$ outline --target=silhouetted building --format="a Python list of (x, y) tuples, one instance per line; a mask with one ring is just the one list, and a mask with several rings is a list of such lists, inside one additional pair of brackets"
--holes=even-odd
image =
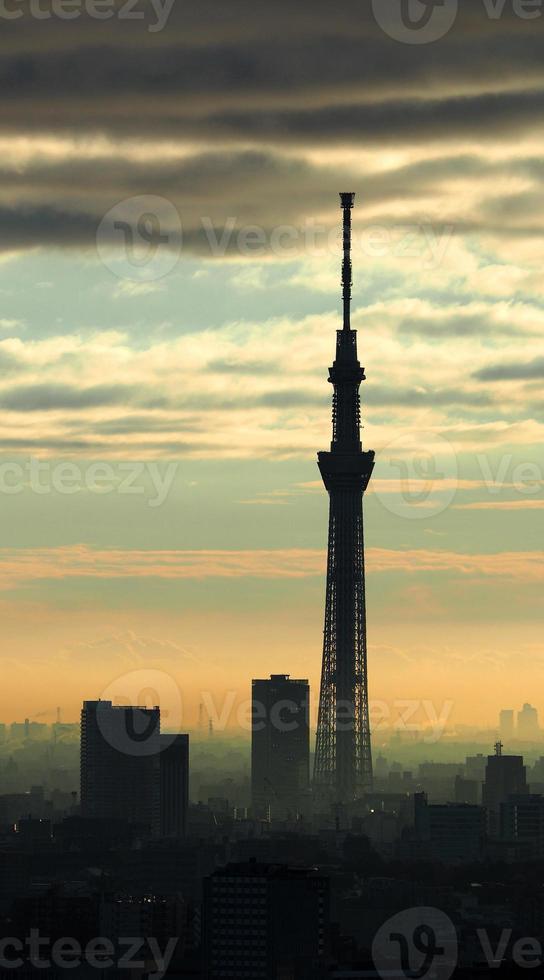
[(483, 788), (483, 804), (487, 811), (487, 827), (489, 836), (493, 838), (500, 836), (500, 818), (501, 804), (505, 803), (511, 795), (526, 795), (528, 791), (526, 772), (522, 756), (503, 755), (501, 742), (495, 745), (495, 755), (488, 757)]
[(252, 803), (254, 815), (262, 819), (296, 817), (304, 807), (309, 788), (309, 685), (307, 679), (291, 679), (289, 675), (279, 674), (264, 680), (252, 680)]
[(206, 958), (206, 976), (211, 980), (277, 980), (284, 977), (290, 980), (316, 980), (322, 973), (327, 952), (329, 924), (329, 883), (327, 878), (312, 870), (251, 862), (244, 864), (231, 864), (217, 871), (204, 882), (204, 947)]
[(537, 710), (529, 704), (527, 702), (518, 713), (517, 718), (517, 736), (519, 740), (528, 741), (539, 739), (540, 733)]
[(510, 742), (514, 737), (515, 732), (514, 715), (514, 711), (510, 709), (503, 709), (499, 715), (499, 723), (500, 737), (503, 742)]
[(433, 860), (456, 863), (467, 861), (476, 861), (482, 858), (485, 840), (485, 812), (483, 807), (464, 803), (428, 804), (426, 794), (416, 793), (414, 799), (416, 840), (425, 845), (425, 856)]
[(161, 735), (160, 740), (161, 753), (160, 758), (160, 814), (161, 836), (168, 838), (183, 838), (187, 832), (187, 820), (189, 796), (189, 735), (183, 734), (178, 736), (166, 735)]
[(160, 827), (160, 708), (118, 707), (107, 701), (88, 701), (83, 704), (81, 719), (81, 812), (83, 817), (100, 820), (121, 820), (138, 827), (145, 833), (158, 834)]

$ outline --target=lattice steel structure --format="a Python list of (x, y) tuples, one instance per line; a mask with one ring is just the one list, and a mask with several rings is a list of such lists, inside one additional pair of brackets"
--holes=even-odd
[(336, 358), (327, 380), (334, 386), (331, 451), (318, 453), (319, 468), (330, 499), (330, 513), (323, 659), (314, 774), (314, 789), (317, 797), (335, 804), (347, 805), (361, 796), (372, 787), (372, 761), (368, 702), (363, 518), (363, 497), (374, 467), (374, 451), (363, 452), (360, 434), (361, 421), (359, 388), (366, 375), (358, 360), (356, 332), (351, 329), (352, 264), (351, 259), (351, 215), (355, 194), (342, 193), (344, 253), (342, 271), (343, 303), (343, 329), (337, 332)]

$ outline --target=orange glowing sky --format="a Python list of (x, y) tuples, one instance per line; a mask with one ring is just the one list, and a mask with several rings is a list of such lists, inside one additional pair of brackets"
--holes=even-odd
[[(499, 708), (539, 700), (542, 651), (543, 430), (544, 68), (542, 28), (507, 11), (490, 22), (473, 1), (462, 3), (453, 28), (432, 43), (412, 46), (390, 38), (372, 15), (372, 3), (257, 6), (238, 0), (220, 17), (214, 0), (177, 4), (160, 32), (137, 21), (34, 21), (29, 14), (5, 26), (4, 71), (17, 85), (0, 107), (0, 527), (0, 604), (2, 612), (0, 719), (54, 718), (56, 707), (75, 720), (82, 699), (131, 690), (134, 672), (160, 687), (169, 716), (194, 725), (201, 698), (246, 700), (252, 676), (283, 672), (309, 677), (317, 697), (321, 654), (327, 509), (314, 458), (330, 441), (330, 388), (326, 380), (339, 320), (339, 190), (355, 190), (353, 321), (368, 379), (363, 388), (364, 444), (378, 455), (366, 503), (370, 696), (394, 710), (402, 697), (451, 706), (451, 723), (495, 724)], [(115, 219), (130, 223), (138, 245), (142, 214), (155, 214), (166, 244), (133, 254), (115, 234)]]

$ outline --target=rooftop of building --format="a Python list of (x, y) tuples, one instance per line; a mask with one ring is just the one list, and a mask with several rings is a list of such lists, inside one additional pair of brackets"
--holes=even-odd
[(285, 864), (277, 864), (261, 862), (251, 859), (247, 862), (230, 863), (223, 867), (215, 870), (212, 877), (257, 878), (304, 878), (310, 876), (314, 877), (320, 875), (317, 867), (295, 867)]

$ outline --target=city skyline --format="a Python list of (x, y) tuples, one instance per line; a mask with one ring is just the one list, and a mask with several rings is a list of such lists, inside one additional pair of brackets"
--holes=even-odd
[(544, 0), (361, 0), (259, 3), (234, 0), (0, 0), (0, 678), (0, 979), (63, 980), (68, 969), (81, 980), (277, 980), (502, 979), (544, 968), (544, 602), (544, 329), (544, 128)]

